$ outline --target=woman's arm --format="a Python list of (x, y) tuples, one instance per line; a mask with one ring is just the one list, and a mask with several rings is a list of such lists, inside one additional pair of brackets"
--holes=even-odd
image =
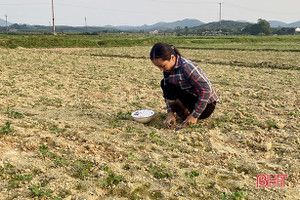
[(197, 93), (198, 99), (196, 103), (193, 111), (191, 114), (193, 118), (190, 117), (189, 119), (192, 123), (193, 122), (198, 120), (192, 119), (194, 118), (198, 119), (206, 107), (208, 102), (211, 95), (212, 88), (208, 79), (200, 67), (194, 63), (189, 63), (185, 65), (183, 74), (188, 81), (194, 88), (196, 93)]

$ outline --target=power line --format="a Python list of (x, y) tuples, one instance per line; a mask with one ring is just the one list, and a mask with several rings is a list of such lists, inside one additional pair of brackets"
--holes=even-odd
[(162, 0), (144, 0), (147, 1), (155, 2), (164, 3), (170, 3), (174, 4), (172, 3), (181, 4), (214, 4), (217, 2), (208, 1), (204, 0), (206, 1), (199, 1), (195, 2), (191, 1), (178, 1), (170, 0), (172, 1)]
[(1, 6), (23, 6), (26, 5), (24, 6), (39, 5), (49, 5), (49, 3), (0, 3)]

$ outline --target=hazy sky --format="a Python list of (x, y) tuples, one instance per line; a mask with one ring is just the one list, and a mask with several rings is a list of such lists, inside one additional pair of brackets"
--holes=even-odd
[[(256, 22), (260, 18), (268, 20), (278, 20), (288, 23), (295, 22), (300, 20), (300, 0), (224, 0), (220, 1), (198, 0), (105, 0), (54, 0), (55, 20), (55, 25), (74, 25), (85, 26), (85, 17), (88, 26), (121, 25), (151, 25), (155, 23), (163, 21), (167, 22), (171, 22), (188, 18), (193, 19), (197, 19), (203, 22), (209, 22), (218, 21), (219, 17), (219, 3), (222, 2), (222, 19), (227, 20), (243, 20), (251, 22)], [(18, 23), (40, 25), (49, 25), (52, 20), (52, 5), (51, 0), (0, 0), (0, 18), (4, 20), (6, 14), (8, 17), (8, 21), (12, 23)]]

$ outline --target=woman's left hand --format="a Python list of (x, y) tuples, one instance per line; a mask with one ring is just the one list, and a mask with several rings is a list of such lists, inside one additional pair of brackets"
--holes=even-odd
[(189, 115), (185, 120), (183, 123), (184, 123), (184, 127), (183, 128), (190, 124), (196, 124), (197, 122), (197, 118), (196, 118), (191, 115)]

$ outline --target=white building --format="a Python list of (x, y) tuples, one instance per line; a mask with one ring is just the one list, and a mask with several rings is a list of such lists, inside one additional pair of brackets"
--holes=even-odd
[(157, 30), (153, 30), (155, 31), (151, 31), (148, 33), (156, 35), (157, 34), (160, 32)]
[(297, 27), (295, 30), (296, 33), (300, 33), (300, 27)]

